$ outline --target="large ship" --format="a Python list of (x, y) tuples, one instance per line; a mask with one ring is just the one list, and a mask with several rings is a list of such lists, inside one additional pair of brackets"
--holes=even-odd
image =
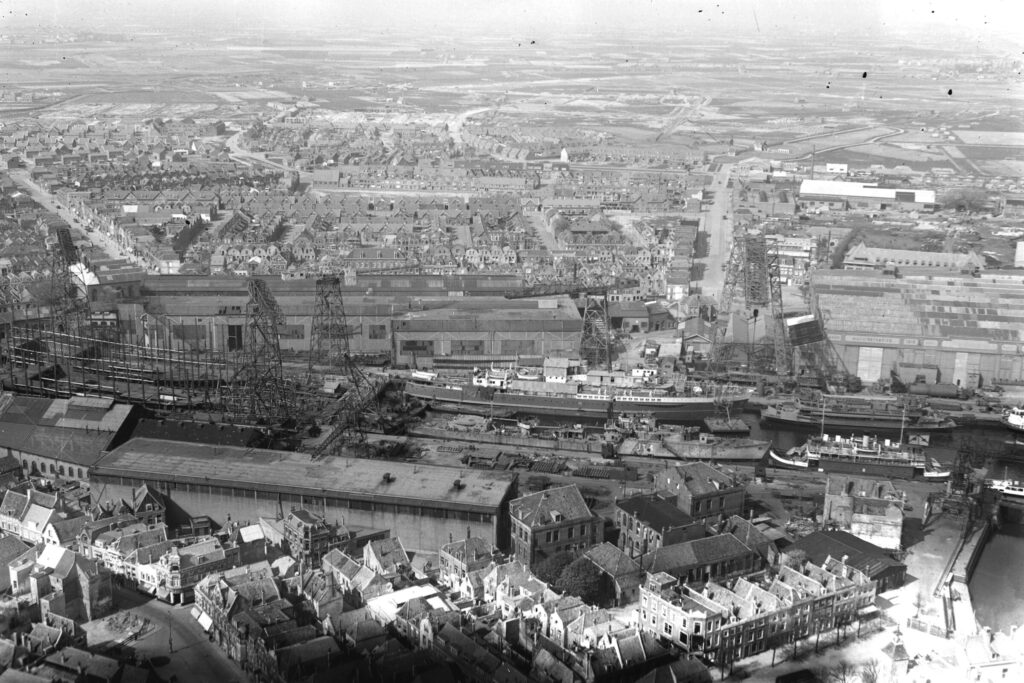
[(957, 426), (955, 421), (933, 411), (918, 397), (906, 395), (885, 396), (834, 395), (813, 391), (805, 391), (797, 395), (794, 399), (761, 409), (762, 421), (793, 427), (806, 427), (824, 430), (847, 430), (876, 432), (929, 431), (949, 431)]
[(943, 481), (949, 478), (951, 473), (933, 458), (928, 457), (921, 446), (902, 444), (866, 436), (856, 438), (823, 435), (811, 438), (801, 446), (792, 448), (783, 455), (769, 448), (769, 461), (773, 466), (786, 469), (872, 475), (904, 479), (920, 478), (933, 481)]
[(986, 488), (1000, 493), (1004, 496), (1024, 500), (1024, 482), (1005, 480), (986, 480), (985, 483)]
[(1010, 430), (1019, 433), (1024, 434), (1024, 407), (1012, 407), (1004, 412), (1000, 422)]
[(545, 365), (544, 371), (509, 368), (474, 370), (471, 382), (464, 384), (446, 383), (427, 373), (415, 373), (405, 385), (405, 394), (426, 402), (436, 409), (491, 415), (518, 413), (547, 416), (608, 419), (627, 413), (647, 413), (660, 422), (692, 422), (714, 415), (723, 408), (738, 408), (749, 399), (753, 390), (730, 385), (686, 382), (681, 385), (659, 383), (656, 371), (643, 366), (629, 371), (586, 371), (584, 367), (568, 365), (564, 362)]

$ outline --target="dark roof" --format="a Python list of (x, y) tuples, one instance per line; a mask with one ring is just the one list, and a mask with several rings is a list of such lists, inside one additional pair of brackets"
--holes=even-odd
[(805, 552), (808, 560), (819, 565), (830, 556), (838, 560), (847, 555), (846, 563), (865, 573), (870, 578), (875, 578), (894, 568), (905, 568), (904, 564), (893, 559), (886, 550), (844, 531), (837, 530), (833, 531), (817, 531), (796, 541), (786, 550), (787, 554), (799, 549)]
[(642, 564), (651, 573), (676, 570), (689, 567), (706, 565), (738, 557), (751, 552), (749, 548), (731, 534), (727, 533), (709, 537), (661, 547), (646, 555)]
[(616, 502), (617, 507), (659, 533), (663, 533), (669, 529), (688, 525), (693, 523), (693, 518), (673, 503), (655, 494), (641, 494)]
[(593, 518), (593, 514), (588, 507), (576, 485), (570, 484), (527, 495), (514, 500), (510, 504), (510, 515), (530, 527), (538, 527)]
[(132, 436), (165, 440), (216, 445), (247, 447), (260, 447), (265, 445), (265, 438), (258, 429), (227, 424), (214, 424), (190, 421), (142, 419), (132, 432)]
[(614, 578), (640, 572), (640, 565), (619, 548), (608, 542), (605, 542), (587, 550), (584, 555), (597, 567)]

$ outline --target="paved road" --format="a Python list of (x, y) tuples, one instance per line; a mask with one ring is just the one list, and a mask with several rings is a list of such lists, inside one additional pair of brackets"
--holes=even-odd
[(128, 608), (142, 619), (146, 619), (157, 627), (139, 640), (129, 644), (136, 652), (140, 660), (156, 658), (157, 663), (170, 659), (165, 665), (156, 667), (159, 674), (169, 681), (174, 675), (180, 683), (191, 681), (215, 681), (219, 683), (240, 683), (249, 680), (240, 667), (212, 642), (190, 613), (192, 605), (172, 606), (124, 587), (115, 587), (115, 599), (118, 606)]
[(494, 107), (482, 107), (465, 111), (456, 115), (448, 120), (448, 132), (455, 144), (462, 144), (463, 140), (461, 134), (461, 130), (466, 120), (471, 117), (491, 110)]
[[(294, 169), (276, 162), (271, 161), (267, 159), (265, 153), (256, 153), (245, 150), (241, 146), (239, 140), (243, 133), (238, 132), (228, 138), (225, 142), (231, 158), (242, 163), (251, 164), (256, 164), (269, 167), (286, 172), (292, 172)], [(308, 177), (299, 179), (308, 181)], [(306, 176), (312, 176), (307, 173)]]
[(704, 295), (717, 298), (723, 289), (725, 276), (722, 266), (728, 262), (732, 244), (732, 189), (727, 186), (732, 168), (732, 164), (723, 164), (716, 174), (709, 188), (715, 193), (713, 202), (706, 212), (702, 213), (703, 219), (702, 229), (708, 234), (709, 255), (696, 261), (705, 265), (705, 270), (700, 285)]
[(111, 260), (123, 258), (114, 244), (92, 238), (94, 233), (85, 233), (78, 225), (78, 216), (68, 208), (58, 204), (57, 199), (32, 181), (29, 175), (29, 171), (25, 169), (13, 169), (8, 172), (11, 178), (19, 187), (23, 191), (30, 195), (35, 201), (46, 209), (58, 215), (72, 227), (72, 232), (75, 237), (89, 239), (95, 246), (99, 246)]

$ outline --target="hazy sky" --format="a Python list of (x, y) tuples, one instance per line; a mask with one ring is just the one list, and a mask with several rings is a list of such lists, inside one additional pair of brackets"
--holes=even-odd
[(717, 2), (690, 0), (377, 0), (370, 2), (363, 0), (0, 0), (3, 16), (0, 28), (75, 26), (121, 30), (124, 26), (162, 28), (203, 27), (203, 32), (260, 27), (271, 32), (276, 28), (316, 28), (346, 34), (360, 31), (378, 35), (413, 32), (440, 38), (470, 32), (481, 34), (550, 37), (560, 33), (591, 32), (651, 33), (660, 31), (761, 32), (780, 37), (796, 28), (831, 32), (844, 29), (881, 30), (914, 28), (929, 32), (952, 27), (985, 32), (1015, 33), (1024, 37), (1024, 3), (1019, 0), (721, 0)]

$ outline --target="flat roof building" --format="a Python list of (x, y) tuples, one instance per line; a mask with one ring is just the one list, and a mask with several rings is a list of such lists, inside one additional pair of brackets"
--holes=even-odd
[(285, 515), (295, 506), (316, 512), (331, 524), (390, 530), (413, 550), (434, 552), (454, 534), (469, 531), (503, 549), (509, 546), (508, 502), (515, 497), (517, 477), (513, 474), (356, 458), (334, 458), (315, 461), (307, 454), (293, 452), (143, 439), (131, 440), (106, 454), (89, 475), (100, 500), (119, 500), (144, 483), (162, 492), (169, 500), (169, 524), (177, 523), (174, 514), (187, 516), (208, 515), (218, 524)]
[(933, 210), (937, 208), (935, 191), (905, 188), (883, 188), (874, 183), (868, 183), (810, 179), (801, 181), (798, 204), (802, 210), (844, 210), (848, 209), (861, 210)]

